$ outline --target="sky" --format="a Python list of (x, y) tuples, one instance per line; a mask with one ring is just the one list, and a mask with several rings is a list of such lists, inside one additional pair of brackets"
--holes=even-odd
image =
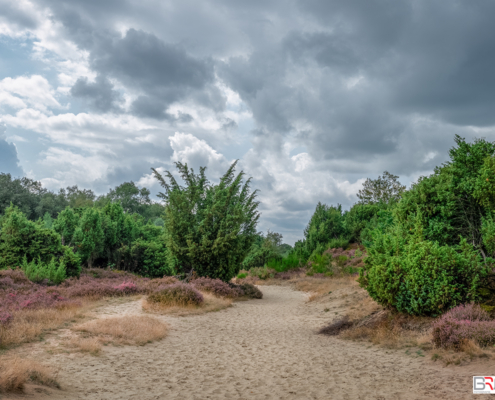
[(366, 178), (375, 178), (386, 170), (400, 177), (401, 182), (408, 185), (446, 161), (456, 133), (468, 139), (480, 137), (495, 141), (495, 2), (488, 0), (467, 1), (403, 0), (195, 0), (0, 0), (0, 171), (39, 180), (50, 190), (76, 185), (102, 194), (123, 182), (131, 180), (155, 194), (161, 189), (151, 174), (151, 167), (171, 171), (178, 160), (196, 169), (206, 165), (208, 178), (215, 182), (235, 159), (259, 192), (261, 216), (259, 230), (281, 232), (289, 245), (300, 238), (317, 203), (342, 204), (345, 210), (357, 201), (356, 194)]

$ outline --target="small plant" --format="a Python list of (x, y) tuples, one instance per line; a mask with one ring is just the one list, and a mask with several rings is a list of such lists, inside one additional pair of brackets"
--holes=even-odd
[(240, 273), (237, 275), (237, 279), (243, 279), (247, 277), (248, 275), (249, 274), (242, 272), (244, 273)]
[(435, 353), (434, 353), (431, 358), (432, 361), (436, 361), (442, 357), (439, 354)]
[(161, 286), (153, 293), (149, 295), (147, 300), (151, 303), (158, 303), (162, 305), (175, 306), (190, 306), (192, 305), (197, 306), (202, 304), (204, 300), (203, 295), (192, 285), (179, 282), (174, 284)]
[(249, 271), (249, 275), (257, 278), (263, 280), (265, 280), (269, 278), (273, 278), (276, 271), (271, 269), (270, 269), (265, 265), (264, 267), (260, 267), (252, 268)]
[(263, 294), (257, 287), (253, 285), (248, 283), (243, 283), (245, 284), (240, 284), (239, 286), (242, 290), (244, 292), (244, 296), (249, 298), (258, 299), (262, 299), (263, 295)]
[(202, 291), (209, 292), (217, 296), (232, 298), (239, 297), (243, 295), (242, 289), (237, 286), (231, 285), (218, 279), (213, 279), (205, 277), (201, 277), (196, 279), (191, 282), (197, 289)]
[(453, 348), (458, 350), (465, 340), (472, 340), (482, 347), (490, 345), (495, 343), (495, 321), (491, 320), (488, 314), (478, 305), (469, 304), (456, 307), (446, 313), (433, 324), (433, 342), (438, 347)]

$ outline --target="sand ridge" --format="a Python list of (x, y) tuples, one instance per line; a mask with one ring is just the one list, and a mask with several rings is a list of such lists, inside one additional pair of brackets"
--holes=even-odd
[[(170, 334), (161, 341), (143, 346), (105, 347), (102, 356), (55, 354), (51, 356), (49, 362), (60, 367), (58, 379), (64, 390), (52, 392), (43, 399), (190, 399), (434, 399), (461, 399), (472, 398), (472, 374), (493, 372), (493, 361), (481, 366), (473, 364), (470, 368), (449, 367), (424, 359), (405, 355), (404, 351), (387, 349), (315, 334), (329, 319), (329, 313), (323, 313), (313, 304), (307, 304), (307, 294), (283, 286), (262, 286), (264, 299), (240, 302), (225, 310), (196, 316), (182, 317), (161, 316), (170, 326)], [(101, 308), (96, 312), (102, 317), (127, 313), (142, 314), (139, 300)]]

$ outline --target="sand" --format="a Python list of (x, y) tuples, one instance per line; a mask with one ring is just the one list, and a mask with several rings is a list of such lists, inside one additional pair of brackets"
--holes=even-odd
[[(333, 318), (317, 303), (307, 303), (308, 294), (280, 286), (262, 286), (264, 299), (236, 303), (231, 308), (203, 315), (183, 317), (159, 316), (170, 325), (170, 334), (161, 341), (143, 346), (104, 347), (101, 356), (74, 354), (54, 354), (49, 357), (48, 362), (61, 368), (57, 380), (64, 386), (62, 391), (50, 389), (44, 394), (40, 393), (27, 397), (45, 399), (317, 399), (472, 399), (472, 374), (492, 374), (495, 370), (493, 361), (461, 367), (446, 367), (422, 357), (405, 355), (404, 350), (390, 350), (364, 343), (355, 342), (319, 335), (315, 332)], [(96, 312), (101, 316), (142, 313), (139, 300), (105, 307)]]

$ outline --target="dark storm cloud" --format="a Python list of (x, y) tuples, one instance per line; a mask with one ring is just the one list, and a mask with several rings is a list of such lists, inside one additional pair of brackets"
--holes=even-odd
[(86, 77), (79, 78), (71, 89), (70, 93), (73, 96), (87, 101), (92, 110), (102, 113), (111, 112), (121, 112), (122, 110), (120, 105), (124, 100), (122, 96), (118, 91), (114, 90), (113, 84), (106, 78), (100, 75), (99, 75), (94, 82), (88, 82), (88, 78)]
[(222, 111), (225, 107), (225, 99), (215, 84), (214, 64), (212, 59), (192, 57), (181, 45), (165, 42), (153, 34), (131, 28), (122, 36), (117, 32), (110, 29), (101, 29), (78, 12), (66, 6), (56, 12), (73, 41), (89, 52), (89, 59), (92, 70), (98, 73), (101, 81), (89, 86), (82, 76), (71, 91), (73, 95), (87, 98), (95, 106), (103, 106), (103, 111), (113, 111), (117, 109), (115, 102), (118, 96), (109, 83), (108, 78), (116, 79), (129, 89), (140, 94), (130, 107), (131, 112), (138, 116), (160, 119), (175, 119), (166, 112), (170, 105), (181, 100), (192, 100), (198, 104), (210, 108), (215, 111)]

